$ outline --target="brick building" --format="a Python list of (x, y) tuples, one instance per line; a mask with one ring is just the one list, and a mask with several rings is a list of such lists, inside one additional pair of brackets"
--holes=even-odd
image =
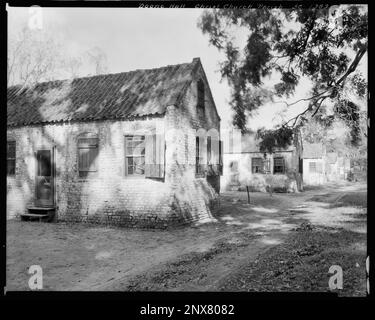
[(210, 210), (216, 206), (220, 185), (221, 159), (220, 120), (200, 59), (195, 57), (192, 62), (159, 68), (41, 83), (31, 88), (12, 87), (8, 89), (7, 134), (7, 218), (17, 218), (45, 208), (52, 211), (57, 221), (83, 221), (141, 227), (163, 227), (205, 219), (214, 219)]
[(303, 148), (303, 179), (306, 184), (311, 185), (319, 185), (331, 182), (346, 180), (351, 168), (350, 159), (339, 151), (333, 152), (327, 152), (327, 148), (321, 143), (309, 143), (305, 142)]
[(264, 192), (268, 190), (268, 186), (272, 186), (274, 191), (287, 192), (297, 192), (303, 190), (302, 179), (302, 143), (299, 135), (295, 135), (293, 144), (284, 149), (277, 149), (272, 153), (266, 152), (262, 152), (259, 147), (259, 141), (256, 137), (256, 133), (243, 134), (238, 130), (229, 130), (228, 134), (224, 133), (224, 150), (223, 175), (221, 178), (221, 186), (223, 190), (242, 190), (247, 186), (253, 191), (260, 191)]

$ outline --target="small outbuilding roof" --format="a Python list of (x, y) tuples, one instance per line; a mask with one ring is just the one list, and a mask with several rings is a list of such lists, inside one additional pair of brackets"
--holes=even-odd
[(196, 67), (200, 62), (199, 58), (195, 58), (192, 62), (145, 70), (138, 70), (114, 74), (99, 75), (73, 79), (39, 83), (32, 88), (23, 88), (19, 86), (9, 87), (7, 93), (7, 126), (13, 126), (70, 121), (87, 121), (111, 119), (128, 119), (145, 116), (164, 114), (168, 105), (176, 105), (192, 80), (192, 75)]

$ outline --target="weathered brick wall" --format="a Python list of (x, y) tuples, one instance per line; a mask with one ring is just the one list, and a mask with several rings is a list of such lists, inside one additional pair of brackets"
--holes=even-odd
[[(265, 153), (224, 153), (224, 159), (223, 174), (221, 184), (224, 190), (240, 189), (241, 190), (248, 186), (249, 186), (251, 190), (265, 192), (267, 191), (267, 186), (271, 185), (278, 190), (283, 190), (287, 192), (298, 192), (295, 178), (295, 174), (298, 169), (298, 160), (294, 151), (292, 152), (276, 152), (273, 154), (267, 154), (267, 157), (270, 161), (270, 168), (272, 173), (274, 163), (273, 161), (274, 157), (284, 157), (286, 174), (256, 174), (252, 173), (252, 167), (251, 158), (263, 158)], [(238, 169), (235, 173), (231, 169), (231, 162), (238, 162)]]
[[(218, 116), (202, 69), (200, 69), (184, 96), (180, 107), (168, 106), (166, 117), (167, 137), (167, 151), (166, 158), (168, 178), (175, 190), (175, 195), (174, 204), (177, 209), (186, 219), (193, 220), (200, 220), (214, 219), (212, 213), (218, 206), (218, 192), (220, 189), (220, 176), (210, 177), (204, 175), (201, 177), (196, 177), (195, 171), (196, 141), (196, 137), (198, 130), (204, 131), (215, 130), (220, 134), (220, 121)], [(197, 110), (197, 80), (202, 78), (205, 82), (205, 116), (199, 117)]]
[[(16, 177), (8, 177), (7, 206), (7, 214), (9, 219), (27, 211), (27, 206), (34, 204), (36, 164), (34, 152), (43, 147), (50, 148), (55, 146), (55, 163), (56, 167), (55, 188), (55, 197), (57, 220), (64, 221), (82, 221), (141, 227), (164, 227), (199, 220), (212, 218), (211, 210), (217, 207), (218, 193), (214, 190), (220, 188), (220, 177), (195, 177), (195, 144), (196, 130), (202, 128), (207, 131), (213, 128), (220, 132), (220, 122), (206, 81), (206, 103), (205, 116), (199, 119), (197, 112), (197, 93), (196, 80), (201, 77), (205, 80), (203, 70), (199, 70), (198, 75), (189, 88), (179, 107), (168, 106), (165, 117), (154, 117), (142, 120), (126, 121), (101, 121), (82, 123), (64, 123), (30, 126), (8, 129), (8, 138), (16, 140)], [(125, 176), (124, 145), (124, 136), (138, 134), (144, 135), (154, 130), (165, 135), (166, 144), (165, 165), (165, 180)], [(98, 167), (98, 176), (87, 178), (80, 178), (78, 174), (77, 138), (81, 133), (97, 133), (99, 140)]]
[[(42, 126), (30, 126), (8, 130), (8, 137), (16, 140), (16, 177), (8, 177), (7, 212), (9, 217), (13, 217), (22, 212), (27, 211), (26, 206), (34, 204), (35, 180), (36, 163), (34, 157), (34, 152), (42, 147), (50, 147), (55, 145), (56, 177), (56, 199), (58, 220), (73, 221), (107, 222), (109, 223), (151, 226), (149, 225), (163, 226), (167, 223), (179, 223), (183, 220), (172, 211), (173, 193), (171, 183), (143, 178), (132, 178), (124, 175), (124, 135), (137, 133), (142, 134), (157, 127), (164, 131), (164, 118), (152, 118), (154, 119), (121, 122), (105, 121), (89, 123), (57, 124)], [(79, 178), (78, 173), (77, 136), (85, 132), (97, 133), (99, 140), (98, 175), (93, 178)]]

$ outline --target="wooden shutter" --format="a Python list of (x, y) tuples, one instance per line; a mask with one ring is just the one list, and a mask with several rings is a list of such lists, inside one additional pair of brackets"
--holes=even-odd
[(10, 175), (15, 175), (16, 155), (16, 142), (14, 141), (7, 141), (7, 174)]
[(162, 134), (157, 134), (156, 137), (156, 149), (155, 147), (156, 155), (156, 165), (157, 169), (155, 173), (157, 177), (162, 178), (164, 178), (165, 169), (164, 171), (165, 163), (165, 142), (164, 135)]
[(154, 135), (146, 135), (145, 138), (145, 176), (148, 177), (153, 177), (152, 171), (154, 162)]
[(211, 157), (211, 140), (212, 142), (211, 136), (208, 136), (207, 139), (207, 163), (208, 165), (213, 164)]
[(96, 148), (90, 148), (89, 151), (89, 155), (90, 171), (97, 171), (97, 160), (99, 152), (98, 147), (94, 147)]
[(14, 141), (7, 141), (7, 158), (10, 159), (15, 159), (16, 157), (16, 142)]
[(96, 171), (97, 169), (97, 161), (98, 149), (96, 148), (80, 148), (79, 151), (79, 171)]
[(212, 140), (211, 136), (208, 136), (207, 139), (207, 175), (214, 175), (215, 173), (215, 166), (212, 160)]
[(84, 172), (93, 172), (97, 171), (97, 159), (99, 151), (98, 148), (98, 138), (79, 138), (78, 143), (78, 168), (82, 175), (85, 175)]
[(147, 135), (145, 138), (145, 176), (155, 178), (163, 178), (165, 173), (165, 140), (163, 134), (155, 134), (153, 135)]
[(89, 149), (81, 148), (79, 148), (79, 171), (88, 171), (89, 167), (88, 162), (88, 153)]
[(223, 175), (223, 149), (224, 151), (223, 146), (223, 141), (221, 140), (219, 140), (219, 174), (222, 175)]
[(220, 140), (214, 137), (208, 137), (208, 148), (208, 154), (209, 160), (208, 162), (211, 173), (211, 174), (216, 175), (220, 175)]
[[(206, 158), (207, 156), (207, 148), (204, 137), (199, 137), (199, 173), (204, 174), (207, 168), (207, 165), (204, 161), (204, 156), (206, 153)], [(206, 161), (207, 163), (207, 160)]]

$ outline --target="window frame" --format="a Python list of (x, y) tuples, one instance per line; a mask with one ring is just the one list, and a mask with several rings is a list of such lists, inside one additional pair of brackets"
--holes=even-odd
[[(279, 157), (274, 157), (273, 162), (273, 174), (284, 174), (286, 173), (286, 169), (285, 158), (281, 156), (277, 156)], [(279, 160), (281, 159), (282, 161), (282, 166), (278, 165), (276, 167), (275, 163), (276, 161), (274, 160)], [(282, 167), (282, 171), (276, 172), (275, 168), (277, 167)]]
[[(264, 168), (263, 158), (259, 157), (252, 157), (251, 160), (251, 170), (252, 174), (262, 174), (264, 173), (264, 169), (263, 166)], [(255, 159), (258, 160), (260, 160), (261, 164), (256, 166), (254, 165), (254, 161)], [(256, 172), (255, 170), (254, 172), (254, 167), (259, 167), (260, 167), (260, 171)]]
[(198, 177), (204, 177), (205, 175), (205, 170), (204, 157), (201, 153), (200, 151), (203, 151), (203, 147), (201, 145), (201, 140), (203, 140), (203, 138), (199, 136), (196, 136), (195, 153), (195, 176)]
[[(12, 177), (16, 175), (16, 141), (14, 140), (7, 140), (7, 168), (6, 173), (7, 171), (7, 176), (8, 176)], [(10, 157), (9, 155), (8, 148), (9, 144), (13, 144), (14, 146), (14, 157)], [(11, 173), (9, 173), (9, 170), (8, 161), (12, 161), (13, 163), (13, 170), (15, 170)]]
[[(309, 173), (322, 174), (323, 174), (323, 163), (319, 161), (310, 161), (309, 164)], [(312, 164), (314, 164), (315, 170), (316, 171), (313, 171), (311, 170), (312, 166)]]
[[(309, 173), (318, 173), (317, 170), (317, 161), (310, 161), (309, 164)], [(316, 169), (312, 170), (312, 168), (313, 167)]]
[[(141, 134), (126, 134), (124, 137), (124, 176), (128, 178), (146, 178), (146, 136)], [(141, 137), (142, 139), (138, 141), (143, 141), (144, 145), (144, 150), (143, 155), (135, 156), (133, 155), (135, 154), (128, 154), (127, 147), (128, 138), (133, 138), (136, 137)], [(142, 158), (144, 159), (143, 164), (144, 162), (143, 174), (139, 174), (132, 172), (134, 173), (129, 174), (128, 171), (128, 165), (129, 167), (128, 160), (130, 158)], [(154, 140), (153, 143), (153, 147), (155, 150), (156, 146), (156, 141)], [(155, 156), (155, 152), (153, 152), (153, 159)], [(153, 140), (154, 139), (156, 139), (156, 136), (153, 136)]]
[(205, 84), (203, 80), (201, 79), (200, 78), (197, 82), (197, 110), (198, 116), (199, 118), (203, 117), (204, 119), (205, 115)]

